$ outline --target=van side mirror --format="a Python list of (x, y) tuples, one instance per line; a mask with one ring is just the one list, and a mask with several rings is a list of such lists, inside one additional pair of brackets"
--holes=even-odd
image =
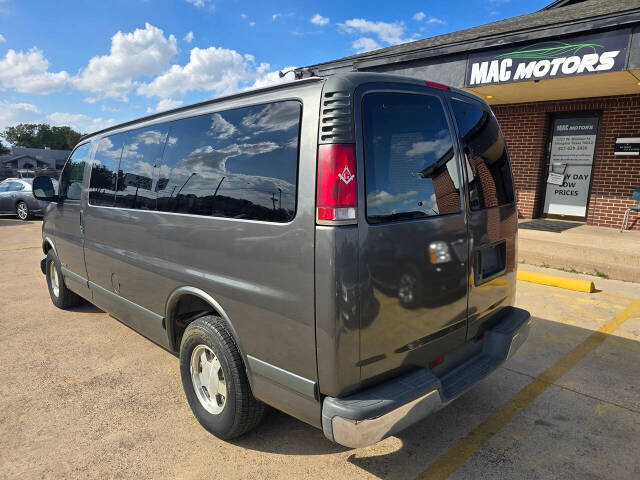
[(39, 200), (46, 201), (50, 202), (57, 201), (57, 197), (53, 183), (52, 178), (45, 176), (39, 176), (34, 178), (32, 186), (32, 191), (35, 198)]

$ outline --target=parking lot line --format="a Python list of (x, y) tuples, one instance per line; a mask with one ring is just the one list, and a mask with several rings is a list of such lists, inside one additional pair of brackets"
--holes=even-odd
[(503, 427), (571, 369), (585, 357), (599, 346), (620, 326), (640, 310), (640, 300), (633, 300), (629, 305), (591, 334), (582, 342), (566, 354), (532, 381), (479, 425), (456, 443), (427, 468), (417, 479), (422, 480), (446, 479), (465, 463), (494, 435), (500, 431)]

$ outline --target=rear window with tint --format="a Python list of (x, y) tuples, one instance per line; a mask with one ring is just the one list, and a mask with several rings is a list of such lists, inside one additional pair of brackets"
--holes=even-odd
[(279, 222), (289, 222), (295, 215), (301, 104), (295, 100), (241, 108), (171, 122), (156, 186), (158, 210), (178, 213)]
[(458, 129), (462, 138), (466, 161), (467, 175), (469, 179), (470, 205), (475, 210), (493, 207), (512, 203), (514, 199), (514, 191), (510, 165), (504, 140), (495, 117), (489, 112), (478, 106), (453, 99), (452, 105)]
[(363, 105), (363, 120), (367, 218), (370, 223), (420, 218), (461, 212), (460, 186), (458, 168), (453, 149), (453, 139), (441, 101), (437, 97), (426, 95), (387, 93), (375, 93), (364, 96)]

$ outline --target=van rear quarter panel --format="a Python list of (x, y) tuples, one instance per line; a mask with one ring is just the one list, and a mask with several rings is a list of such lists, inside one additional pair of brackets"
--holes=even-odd
[[(302, 104), (296, 216), (289, 224), (103, 207), (88, 207), (86, 222), (87, 234), (92, 240), (87, 243), (87, 260), (100, 275), (104, 288), (112, 289), (109, 278), (113, 268), (119, 268), (120, 291), (122, 296), (164, 317), (167, 300), (176, 289), (186, 286), (198, 288), (208, 293), (220, 304), (237, 333), (241, 349), (246, 354), (316, 382), (314, 286), (315, 204), (315, 174), (319, 103), (321, 82), (222, 102), (184, 114), (171, 116), (135, 127), (245, 106), (284, 100), (299, 100)], [(256, 397), (280, 407), (280, 402), (271, 399), (277, 390), (250, 377)], [(314, 418), (301, 418), (310, 413), (289, 412), (310, 423), (319, 424), (320, 417), (319, 406)]]

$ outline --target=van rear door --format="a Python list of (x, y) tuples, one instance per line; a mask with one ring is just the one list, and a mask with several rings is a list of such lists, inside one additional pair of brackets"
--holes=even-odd
[(358, 222), (359, 236), (359, 273), (361, 289), (360, 354), (361, 378), (365, 381), (381, 374), (424, 365), (465, 342), (467, 303), (468, 241), (461, 190), (461, 175), (454, 132), (442, 92), (434, 89), (410, 86), (379, 89), (371, 86), (361, 94), (361, 102), (356, 101), (356, 111), (360, 107), (361, 135), (359, 172), (364, 172), (364, 187), (360, 186)]
[(468, 214), (470, 243), (469, 308), (469, 323), (467, 338), (473, 338), (480, 332), (484, 324), (505, 306), (512, 305), (515, 296), (517, 231), (517, 212), (514, 200), (514, 191), (511, 169), (504, 140), (497, 121), (488, 106), (467, 97), (452, 95), (451, 104), (462, 146), (469, 193), (469, 207)]

